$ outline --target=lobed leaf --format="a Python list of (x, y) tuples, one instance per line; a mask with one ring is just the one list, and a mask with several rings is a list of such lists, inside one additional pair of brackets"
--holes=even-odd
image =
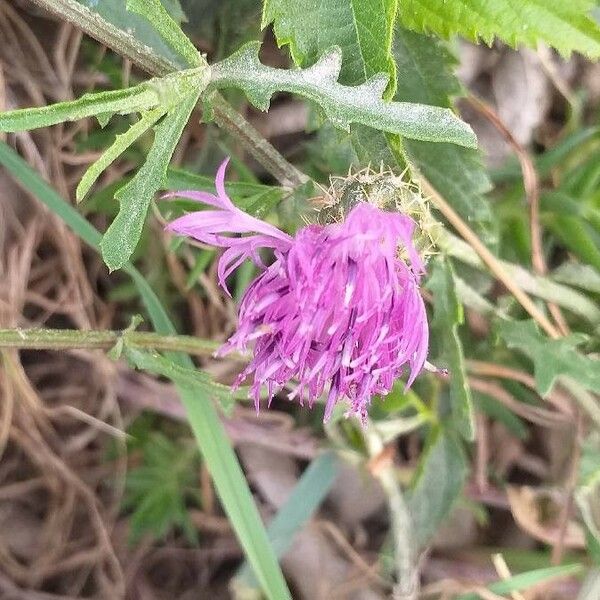
[(339, 47), (333, 47), (312, 66), (302, 70), (290, 70), (271, 68), (260, 63), (258, 56), (260, 42), (251, 42), (223, 61), (213, 66), (211, 86), (216, 88), (234, 86), (242, 89), (252, 104), (263, 111), (268, 109), (271, 97), (275, 92), (284, 91), (298, 94), (319, 104), (333, 124), (342, 129), (349, 130), (351, 123), (357, 123), (377, 129), (415, 139), (454, 143), (470, 147), (476, 147), (476, 138), (470, 127), (456, 116), (450, 109), (405, 102), (386, 102), (381, 98), (389, 82), (389, 75), (379, 73), (358, 86), (344, 86), (337, 81), (341, 69), (342, 55)]
[(299, 65), (314, 64), (325, 51), (332, 46), (340, 46), (344, 58), (340, 73), (340, 82), (349, 85), (356, 85), (379, 73), (387, 73), (390, 77), (387, 94), (393, 96), (396, 86), (396, 67), (391, 53), (392, 37), (397, 8), (398, 0), (331, 0), (324, 2), (317, 0), (308, 0), (300, 3), (295, 0), (264, 0), (261, 28), (265, 27), (272, 22), (278, 46), (289, 44), (294, 62)]
[(541, 334), (538, 328), (532, 320), (518, 322), (502, 321), (497, 324), (497, 329), (499, 334), (510, 348), (514, 348), (525, 354), (533, 361), (536, 386), (542, 396), (547, 396), (557, 378), (562, 375), (569, 377), (582, 386), (593, 392), (600, 393), (600, 360), (588, 357), (576, 350), (576, 343), (582, 341), (581, 336), (552, 340)]

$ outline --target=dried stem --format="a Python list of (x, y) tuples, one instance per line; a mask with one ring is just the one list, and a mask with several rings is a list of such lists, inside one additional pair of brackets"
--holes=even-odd
[(497, 279), (502, 282), (534, 320), (542, 327), (551, 338), (556, 339), (561, 337), (560, 333), (526, 293), (522, 291), (508, 273), (497, 257), (488, 249), (473, 231), (428, 180), (420, 176), (421, 185), (423, 190), (437, 208), (478, 255)]
[[(516, 140), (510, 131), (493, 109), (477, 97), (470, 95), (468, 99), (472, 106), (490, 122), (504, 138), (513, 149), (520, 163), (523, 179), (526, 198), (530, 209), (529, 219), (530, 229), (532, 260), (532, 265), (535, 272), (540, 275), (544, 275), (548, 272), (544, 256), (542, 238), (542, 232), (540, 224), (540, 188), (538, 175), (534, 164), (525, 148)], [(567, 336), (570, 332), (560, 309), (556, 304), (548, 302), (548, 308), (562, 334)]]

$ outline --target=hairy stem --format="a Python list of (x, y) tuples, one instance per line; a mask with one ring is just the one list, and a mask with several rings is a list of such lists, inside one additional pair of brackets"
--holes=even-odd
[(166, 336), (154, 333), (131, 331), (96, 331), (40, 329), (0, 329), (0, 348), (10, 348), (40, 350), (97, 349), (110, 350), (122, 337), (126, 337), (128, 344), (138, 347), (166, 351), (177, 351), (200, 356), (210, 356), (219, 348), (220, 343), (191, 336), (180, 335)]

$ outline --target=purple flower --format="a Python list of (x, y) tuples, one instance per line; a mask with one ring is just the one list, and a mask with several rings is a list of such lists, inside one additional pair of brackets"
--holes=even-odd
[[(367, 202), (359, 202), (341, 223), (305, 226), (293, 237), (235, 207), (225, 192), (224, 181), (227, 159), (219, 168), (216, 178), (217, 195), (194, 191), (177, 192), (168, 195), (189, 198), (217, 208), (188, 214), (173, 221), (168, 227), (171, 231), (192, 237), (201, 242), (226, 249), (219, 261), (218, 275), (220, 284), (226, 291), (226, 277), (248, 257), (263, 270), (246, 290), (240, 304), (238, 330), (219, 351), (221, 355), (233, 350), (246, 350), (250, 344), (254, 349), (252, 360), (240, 375), (235, 386), (254, 372), (254, 380), (251, 390), (258, 411), (262, 386), (267, 386), (269, 403), (275, 393), (292, 380), (299, 382), (289, 397), (311, 406), (327, 390), (325, 421), (329, 418), (336, 403), (345, 397), (351, 401), (350, 411), (364, 419), (373, 394), (388, 394), (396, 379), (409, 369), (407, 388), (424, 367), (428, 348), (428, 327), (424, 303), (419, 291), (419, 282), (425, 267), (411, 240), (416, 223), (409, 217), (396, 212), (386, 212)], [(269, 267), (264, 266), (258, 253), (259, 248), (272, 248), (276, 259)], [(249, 235), (229, 237), (225, 233)]]

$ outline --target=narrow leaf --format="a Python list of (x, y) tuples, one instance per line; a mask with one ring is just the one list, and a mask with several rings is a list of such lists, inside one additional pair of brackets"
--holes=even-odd
[[(506, 595), (525, 590), (539, 584), (549, 582), (554, 579), (578, 575), (584, 570), (581, 564), (569, 564), (553, 567), (549, 567), (518, 574), (508, 578), (490, 584), (486, 587), (491, 593)], [(455, 600), (480, 600), (481, 596), (477, 593), (466, 593), (455, 597)]]
[(206, 373), (193, 368), (184, 367), (163, 356), (156, 352), (144, 351), (126, 344), (123, 351), (126, 358), (138, 369), (166, 377), (173, 382), (194, 392), (200, 392), (212, 398), (218, 400), (225, 412), (229, 414), (235, 405), (235, 399), (246, 399), (248, 390), (239, 390), (234, 394), (230, 387), (217, 383)]
[(472, 399), (467, 380), (462, 345), (458, 332), (458, 327), (463, 321), (463, 309), (457, 298), (453, 272), (450, 262), (446, 259), (440, 258), (436, 262), (428, 284), (434, 298), (434, 316), (431, 327), (441, 341), (442, 354), (449, 367), (450, 398), (452, 415), (453, 420), (458, 430), (468, 440), (474, 440), (475, 430)]
[(199, 66), (203, 63), (198, 51), (173, 18), (172, 18), (159, 0), (127, 0), (126, 6), (127, 10), (138, 14), (144, 17), (152, 24), (154, 28), (174, 51), (185, 59), (190, 66)]
[(46, 106), (21, 109), (0, 113), (0, 132), (12, 132), (28, 130), (44, 127), (67, 121), (73, 121), (96, 115), (126, 114), (149, 109), (159, 104), (160, 100), (157, 90), (146, 82), (137, 86), (125, 89), (86, 94), (76, 100), (58, 103)]
[(137, 245), (140, 238), (148, 209), (154, 195), (164, 180), (169, 162), (186, 124), (199, 96), (199, 90), (183, 98), (178, 106), (168, 113), (155, 129), (155, 139), (145, 162), (133, 178), (115, 194), (120, 203), (119, 213), (104, 235), (101, 243), (103, 259), (111, 271), (120, 268), (127, 262)]
[(342, 129), (349, 130), (351, 123), (358, 123), (387, 132), (400, 134), (406, 137), (423, 140), (454, 143), (470, 147), (476, 147), (476, 138), (470, 127), (458, 118), (450, 109), (405, 102), (387, 102), (381, 99), (389, 80), (389, 75), (378, 73), (359, 86), (345, 86), (337, 82), (341, 67), (342, 59), (340, 47), (333, 47), (312, 66), (302, 70), (277, 69), (261, 64), (258, 57), (260, 42), (251, 42), (212, 68), (212, 86), (217, 88), (231, 86), (242, 88), (250, 101), (260, 110), (268, 110), (271, 96), (276, 92), (285, 91), (298, 94), (319, 104), (333, 124)]
[(165, 113), (165, 109), (161, 107), (142, 114), (141, 118), (124, 133), (116, 136), (115, 140), (111, 146), (105, 150), (101, 156), (86, 171), (76, 189), (76, 198), (78, 202), (83, 199), (102, 172), (154, 124)]

